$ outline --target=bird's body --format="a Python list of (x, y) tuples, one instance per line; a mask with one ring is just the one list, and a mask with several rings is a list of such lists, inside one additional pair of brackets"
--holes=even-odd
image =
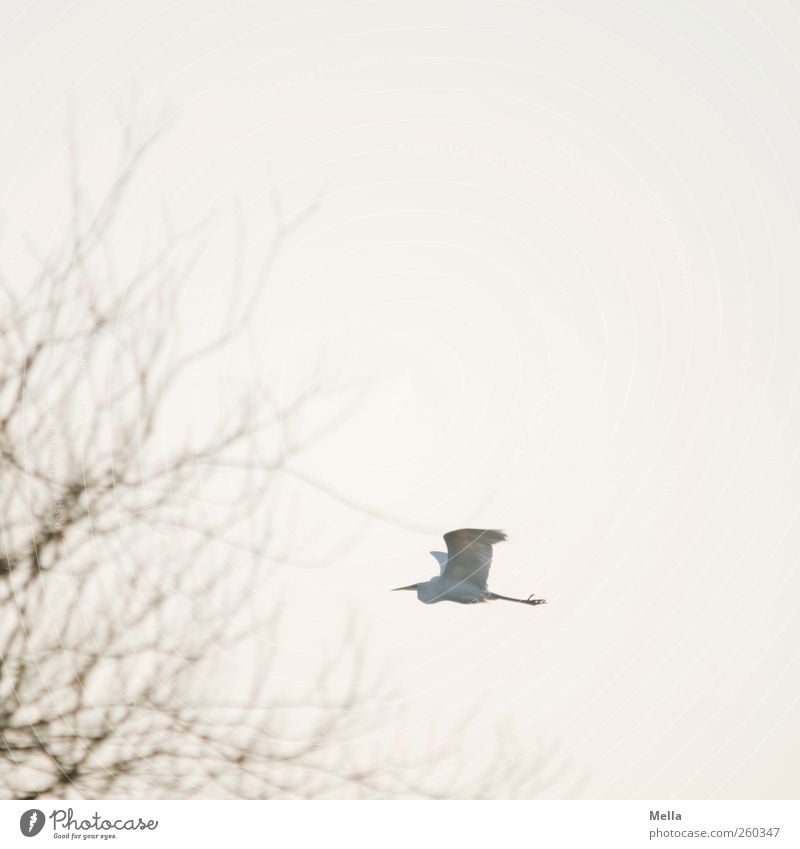
[(532, 605), (544, 604), (544, 599), (534, 599), (530, 595), (526, 600), (498, 595), (488, 590), (487, 581), (492, 559), (492, 545), (507, 539), (505, 532), (496, 530), (474, 529), (460, 529), (443, 535), (448, 549), (447, 553), (435, 551), (430, 552), (440, 565), (440, 575), (423, 582), (396, 589), (401, 590), (415, 590), (419, 600), (426, 604), (432, 604), (441, 601), (451, 601), (459, 603), (476, 603), (499, 599)]
[(470, 583), (458, 580), (450, 579), (443, 576), (436, 576), (427, 581), (416, 584), (415, 588), (419, 600), (427, 604), (435, 603), (439, 601), (452, 601), (460, 603), (472, 603), (486, 600), (490, 593), (481, 590)]

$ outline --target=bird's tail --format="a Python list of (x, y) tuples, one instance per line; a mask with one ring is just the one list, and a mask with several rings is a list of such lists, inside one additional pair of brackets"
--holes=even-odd
[(520, 603), (531, 605), (537, 605), (546, 603), (546, 599), (540, 599), (530, 596), (526, 599), (514, 598), (501, 595), (494, 593), (487, 593), (487, 600), (505, 600)]

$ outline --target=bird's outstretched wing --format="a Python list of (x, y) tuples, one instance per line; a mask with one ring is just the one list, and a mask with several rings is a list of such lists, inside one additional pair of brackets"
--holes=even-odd
[(506, 534), (500, 530), (461, 529), (448, 532), (444, 536), (448, 551), (448, 560), (443, 572), (444, 577), (469, 583), (485, 589), (492, 560), (492, 544), (507, 540)]
[(448, 554), (444, 552), (436, 551), (431, 551), (430, 553), (436, 560), (439, 566), (440, 570), (440, 575), (443, 575), (447, 564), (448, 558)]

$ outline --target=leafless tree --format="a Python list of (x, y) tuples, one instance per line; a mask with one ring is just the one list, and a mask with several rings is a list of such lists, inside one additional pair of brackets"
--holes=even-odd
[[(260, 268), (248, 278), (237, 256), (226, 286), (231, 305), (218, 333), (192, 349), (176, 344), (181, 295), (208, 243), (204, 224), (174, 233), (165, 218), (163, 242), (140, 255), (134, 268), (118, 275), (113, 255), (115, 234), (130, 186), (157, 133), (140, 140), (126, 127), (119, 169), (103, 199), (91, 205), (82, 190), (77, 155), (73, 150), (72, 233), (61, 253), (38, 256), (35, 281), (2, 280), (0, 307), (0, 796), (8, 798), (70, 797), (300, 797), (370, 795), (448, 795), (440, 787), (424, 787), (399, 755), (376, 770), (340, 742), (364, 733), (366, 695), (358, 664), (326, 666), (307, 690), (280, 697), (271, 683), (277, 640), (259, 641), (258, 671), (247, 690), (223, 699), (226, 653), (260, 634), (273, 635), (280, 626), (277, 599), (263, 612), (252, 600), (269, 598), (269, 561), (284, 555), (273, 518), (276, 480), (304, 445), (288, 435), (310, 399), (307, 391), (280, 403), (267, 386), (250, 386), (239, 405), (179, 438), (166, 423), (184, 381), (240, 338), (280, 249), (313, 208), (287, 217), (275, 193), (275, 225)], [(473, 795), (497, 795), (496, 786), (475, 788)]]

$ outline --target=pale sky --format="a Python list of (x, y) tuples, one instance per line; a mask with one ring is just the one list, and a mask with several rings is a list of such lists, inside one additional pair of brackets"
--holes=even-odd
[[(195, 328), (211, 323), (226, 291), (237, 205), (246, 227), (246, 260), (254, 268), (273, 221), (268, 186), (277, 183), (288, 212), (322, 201), (281, 252), (246, 345), (184, 399), (193, 415), (203, 415), (218, 388), (268, 374), (286, 398), (295, 395), (320, 357), (331, 379), (319, 418), (340, 418), (336, 431), (302, 459), (302, 471), (395, 523), (369, 521), (297, 486), (293, 496), (315, 541), (295, 552), (300, 564), (277, 565), (285, 593), (284, 674), (302, 679), (307, 660), (330, 650), (330, 635), (350, 616), (358, 622), (370, 673), (405, 711), (402, 728), (388, 715), (381, 731), (412, 746), (429, 720), (444, 728), (452, 711), (480, 704), (469, 747), (477, 762), (502, 733), (521, 755), (544, 745), (565, 767), (548, 787), (521, 784), (515, 794), (596, 798), (796, 798), (800, 792), (800, 624), (797, 617), (800, 486), (797, 434), (800, 415), (800, 258), (798, 244), (798, 13), (787, 3), (469, 2), (243, 2), (9, 4), (0, 33), (0, 266), (6, 276), (26, 266), (23, 238), (56, 245), (68, 210), (65, 133), (71, 122), (84, 148), (85, 180), (99, 185), (113, 167), (115, 121), (134, 103), (150, 123), (167, 114), (171, 124), (135, 187), (123, 255), (156, 226), (160, 208), (185, 225), (213, 210), (215, 241), (187, 287), (184, 313)], [(433, 576), (441, 533), (462, 526), (503, 528), (510, 541), (497, 548), (491, 584), (500, 593), (548, 597), (546, 607), (425, 605), (387, 589)], [(319, 562), (332, 543), (357, 538), (345, 554)], [(350, 386), (370, 389), (353, 411)]]

